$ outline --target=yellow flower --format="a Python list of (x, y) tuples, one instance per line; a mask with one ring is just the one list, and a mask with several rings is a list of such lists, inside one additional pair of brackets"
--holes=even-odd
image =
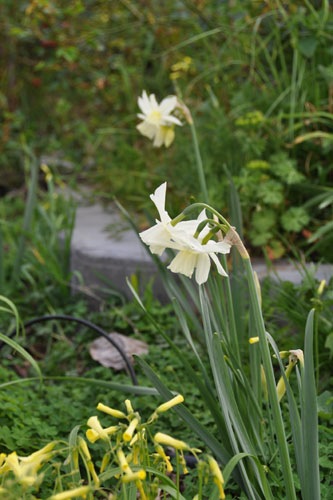
[(185, 74), (191, 69), (192, 65), (192, 58), (188, 56), (185, 56), (182, 60), (176, 63), (171, 66), (171, 70), (170, 79), (175, 80), (179, 78), (184, 74)]
[(132, 472), (124, 453), (122, 449), (118, 449), (117, 452), (117, 456), (120, 467), (123, 472), (128, 473)]
[(139, 420), (136, 416), (130, 423), (128, 427), (123, 434), (123, 440), (127, 442), (130, 441), (131, 441), (134, 432), (139, 423)]
[(217, 486), (219, 491), (219, 498), (221, 499), (225, 499), (225, 495), (223, 486), (224, 484), (224, 479), (221, 471), (218, 465), (218, 464), (214, 458), (210, 456), (209, 458), (208, 456), (208, 461), (211, 473), (213, 477), (214, 482)]
[(18, 457), (16, 451), (7, 456), (2, 470), (9, 470), (13, 472), (17, 480), (24, 486), (28, 487), (39, 483), (43, 476), (37, 474), (43, 462), (47, 461), (52, 456), (51, 452), (57, 442), (51, 442), (41, 449), (26, 457)]
[(139, 480), (145, 480), (146, 476), (146, 472), (142, 469), (136, 472), (132, 472), (132, 471), (127, 474), (123, 475), (121, 479), (123, 483), (126, 483)]
[(99, 439), (108, 440), (110, 435), (114, 434), (118, 429), (118, 426), (112, 426), (107, 428), (103, 428), (100, 423), (97, 416), (93, 416), (88, 419), (87, 424), (87, 425), (91, 428), (86, 431), (86, 436), (88, 440), (92, 443), (93, 443)]
[(259, 337), (257, 336), (255, 337), (253, 337), (249, 338), (249, 343), (252, 344), (259, 342)]

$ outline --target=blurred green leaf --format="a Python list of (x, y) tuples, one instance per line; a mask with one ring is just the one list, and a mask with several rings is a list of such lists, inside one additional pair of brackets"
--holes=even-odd
[(281, 219), (281, 223), (284, 229), (289, 232), (298, 232), (302, 230), (306, 226), (307, 226), (310, 220), (310, 217), (306, 210), (302, 207), (292, 207), (282, 214)]

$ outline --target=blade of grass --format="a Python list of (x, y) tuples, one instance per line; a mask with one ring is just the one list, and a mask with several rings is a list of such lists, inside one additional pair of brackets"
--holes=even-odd
[[(55, 381), (75, 383), (83, 384), (88, 385), (94, 385), (98, 387), (103, 387), (125, 393), (129, 393), (137, 395), (149, 395), (156, 396), (160, 394), (153, 388), (142, 386), (138, 386), (115, 383), (97, 379), (81, 377), (69, 376), (46, 376), (42, 378), (45, 381)], [(0, 390), (16, 385), (20, 384), (31, 383), (35, 383), (38, 378), (34, 377), (30, 377), (28, 378), (18, 379), (6, 382), (0, 384)]]
[(17, 352), (26, 360), (27, 360), (36, 372), (38, 374), (38, 378), (41, 384), (43, 380), (43, 376), (41, 371), (38, 365), (32, 356), (21, 346), (16, 341), (1, 333), (0, 334), (0, 340), (1, 340), (8, 345)]
[(301, 411), (302, 421), (302, 432), (304, 451), (304, 477), (306, 480), (306, 490), (303, 492), (304, 500), (320, 500), (320, 494), (319, 458), (318, 443), (318, 423), (317, 400), (313, 350), (315, 310), (313, 308), (308, 315), (305, 331), (304, 356), (304, 369), (302, 374), (301, 372), (302, 384)]
[(70, 433), (68, 447), (69, 445), (69, 453), (64, 465), (67, 465), (70, 476), (71, 475), (74, 484), (81, 484), (81, 477), (79, 465), (78, 460), (78, 445), (77, 441), (78, 437), (78, 433), (82, 427), (80, 425), (76, 425)]
[(36, 159), (31, 151), (26, 146), (24, 147), (25, 159), (25, 163), (30, 166), (30, 181), (23, 221), (22, 233), (18, 245), (11, 278), (11, 285), (14, 285), (19, 275), (24, 254), (26, 237), (31, 225), (32, 218), (36, 203), (36, 197), (38, 182), (38, 165)]

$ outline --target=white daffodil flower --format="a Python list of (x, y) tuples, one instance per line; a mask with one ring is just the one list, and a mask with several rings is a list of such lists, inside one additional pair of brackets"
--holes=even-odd
[(172, 272), (179, 273), (191, 278), (195, 269), (195, 278), (198, 284), (202, 284), (207, 281), (211, 265), (211, 259), (215, 264), (220, 275), (227, 276), (216, 254), (221, 253), (226, 254), (230, 252), (231, 245), (223, 240), (218, 242), (211, 240), (202, 245), (202, 241), (210, 229), (206, 227), (202, 230), (198, 238), (194, 237), (198, 225), (206, 218), (205, 211), (202, 211), (198, 218), (194, 220), (182, 221), (173, 226), (170, 216), (165, 209), (165, 203), (167, 182), (165, 182), (155, 190), (154, 194), (150, 196), (158, 211), (160, 218), (154, 226), (140, 233), (141, 240), (149, 246), (152, 253), (161, 256), (165, 249), (169, 248), (178, 252), (168, 267)]
[(138, 105), (142, 112), (137, 115), (142, 121), (137, 127), (141, 134), (153, 141), (153, 146), (158, 147), (164, 145), (168, 148), (173, 141), (175, 135), (174, 130), (174, 125), (182, 125), (179, 119), (171, 114), (175, 109), (177, 107), (178, 101), (176, 96), (171, 96), (162, 100), (160, 104), (158, 103), (154, 94), (147, 95), (146, 91), (143, 91), (142, 96), (138, 98)]
[(143, 242), (150, 247), (151, 252), (160, 256), (162, 255), (166, 248), (171, 248), (179, 251), (179, 245), (178, 241), (186, 240), (187, 235), (193, 235), (200, 221), (199, 219), (187, 221), (182, 221), (175, 225), (172, 225), (172, 220), (165, 208), (165, 204), (167, 183), (165, 182), (161, 185), (160, 185), (150, 197), (157, 209), (159, 214), (160, 220), (156, 219), (156, 224), (150, 228), (138, 234)]
[(204, 245), (197, 239), (188, 235), (187, 239), (178, 248), (179, 251), (167, 268), (173, 272), (183, 274), (188, 277), (191, 278), (195, 269), (195, 279), (199, 285), (205, 283), (208, 278), (211, 265), (211, 260), (215, 263), (218, 273), (223, 276), (227, 276), (227, 274), (223, 268), (216, 254), (219, 253), (226, 254), (230, 252), (230, 245), (222, 241), (218, 242), (210, 240)]

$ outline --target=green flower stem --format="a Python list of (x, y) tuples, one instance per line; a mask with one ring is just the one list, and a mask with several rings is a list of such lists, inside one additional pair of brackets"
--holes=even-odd
[(176, 487), (177, 491), (176, 496), (176, 500), (179, 500), (179, 496), (180, 490), (179, 491), (180, 485), (180, 465), (179, 452), (176, 448)]
[(253, 308), (255, 322), (259, 338), (259, 343), (266, 377), (269, 400), (271, 406), (272, 414), (280, 456), (282, 469), (286, 490), (286, 500), (296, 500), (296, 496), (289, 454), (282, 416), (275, 384), (274, 372), (262, 314), (259, 298), (257, 292), (255, 280), (251, 263), (249, 258), (242, 257), (246, 271), (249, 288), (250, 298)]
[[(231, 345), (232, 345), (235, 357), (241, 365), (240, 353), (239, 348), (239, 342), (236, 323), (235, 316), (234, 306), (231, 287), (230, 279), (225, 279), (226, 296), (225, 296), (227, 308), (229, 322), (230, 336)], [(221, 254), (221, 260), (223, 268), (227, 270), (227, 260), (225, 255)]]
[(197, 136), (195, 126), (192, 119), (189, 123), (191, 131), (194, 149), (197, 167), (197, 172), (199, 180), (199, 183), (203, 198), (207, 204), (209, 200), (204, 170)]
[[(222, 221), (223, 225), (225, 225), (227, 231), (231, 229), (231, 225), (230, 224), (219, 212), (209, 205), (206, 203), (198, 202), (190, 205), (184, 209), (181, 215), (186, 216), (190, 213), (199, 208), (200, 209), (206, 209), (212, 213), (214, 215), (220, 220)], [(175, 220), (181, 216), (178, 216)]]

